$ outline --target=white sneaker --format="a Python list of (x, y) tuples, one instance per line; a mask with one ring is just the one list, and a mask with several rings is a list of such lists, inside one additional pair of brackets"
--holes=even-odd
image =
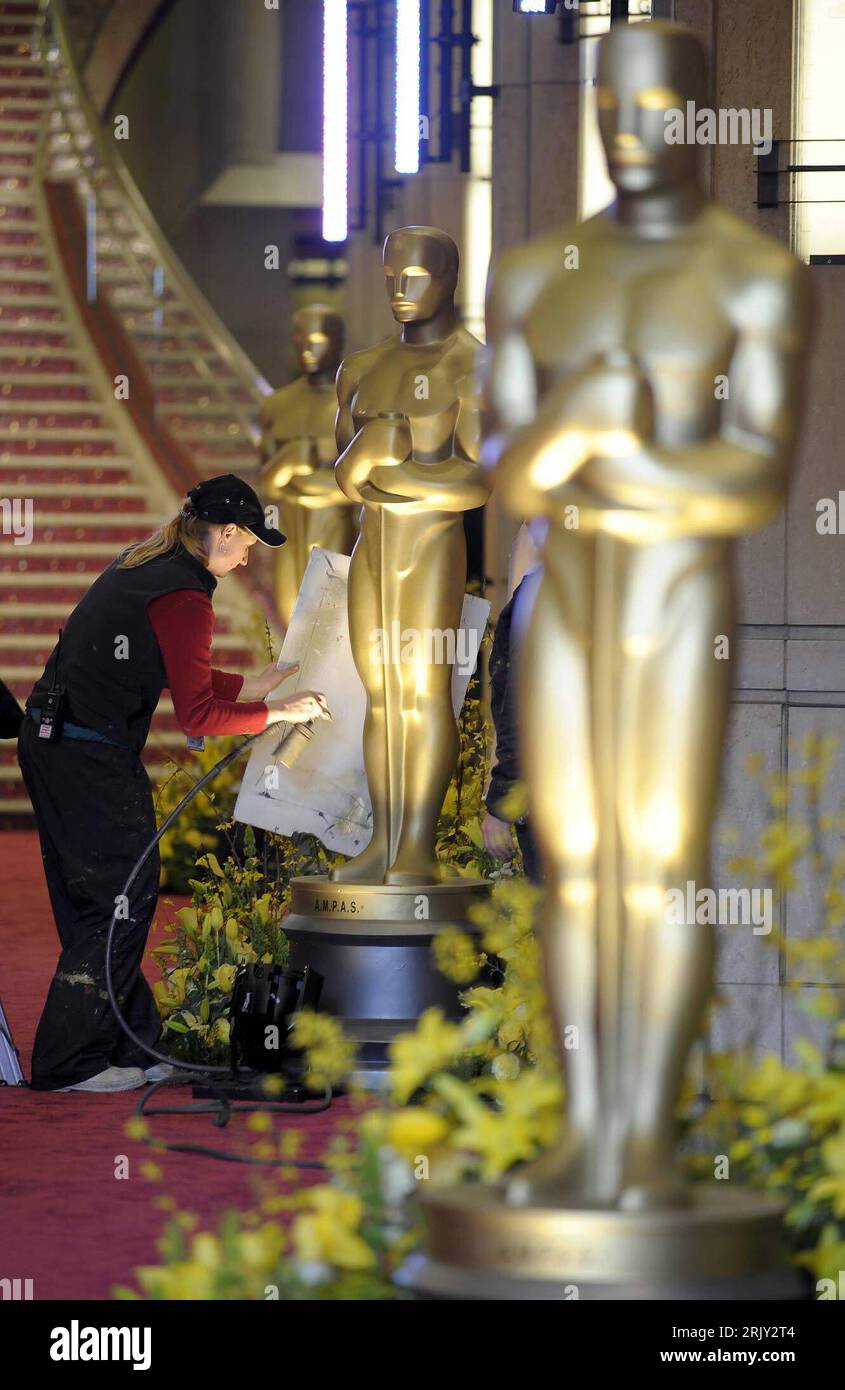
[(76, 1091), (104, 1093), (124, 1092), (136, 1089), (146, 1084), (145, 1076), (141, 1069), (133, 1067), (123, 1068), (112, 1066), (84, 1081), (58, 1089), (65, 1092)]
[(168, 1063), (158, 1063), (144, 1070), (144, 1075), (145, 1079), (148, 1084), (154, 1084), (172, 1079), (177, 1073), (177, 1068)]

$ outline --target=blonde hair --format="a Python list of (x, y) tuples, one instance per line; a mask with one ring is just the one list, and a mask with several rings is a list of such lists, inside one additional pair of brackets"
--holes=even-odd
[(133, 543), (122, 552), (118, 561), (118, 568), (133, 568), (144, 564), (157, 557), (171, 552), (180, 543), (188, 552), (206, 566), (208, 562), (208, 544), (213, 524), (183, 509), (178, 515), (144, 540)]

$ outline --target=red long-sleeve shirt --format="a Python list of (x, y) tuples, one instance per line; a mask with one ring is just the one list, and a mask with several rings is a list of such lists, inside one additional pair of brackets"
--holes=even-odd
[(213, 736), (262, 732), (266, 725), (268, 706), (262, 701), (236, 702), (243, 683), (242, 675), (217, 670), (211, 666), (211, 649), (215, 620), (213, 607), (207, 595), (196, 590), (177, 590), (152, 600), (148, 607), (148, 615), (161, 651), (176, 718), (186, 734)]

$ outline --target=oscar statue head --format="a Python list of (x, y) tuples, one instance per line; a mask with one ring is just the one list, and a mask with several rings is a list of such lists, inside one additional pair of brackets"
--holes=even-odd
[(342, 356), (344, 333), (343, 319), (334, 309), (322, 304), (312, 304), (299, 309), (293, 316), (293, 343), (298, 356), (302, 372), (308, 376), (324, 376), (334, 378)]
[(697, 146), (667, 138), (667, 132), (677, 129), (677, 112), (687, 115), (687, 102), (694, 102), (696, 110), (707, 103), (706, 59), (703, 48), (693, 32), (672, 23), (615, 24), (599, 45), (597, 100), (599, 125), (610, 177), (621, 195), (648, 195), (664, 193), (697, 180)]
[(384, 244), (383, 261), (386, 287), (393, 316), (401, 324), (422, 324), (435, 319), (445, 307), (451, 310), (457, 283), (459, 260), (457, 245), (448, 234), (435, 227), (413, 226), (399, 229), (389, 234)]

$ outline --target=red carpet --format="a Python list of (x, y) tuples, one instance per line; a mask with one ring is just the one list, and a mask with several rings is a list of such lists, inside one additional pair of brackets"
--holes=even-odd
[[(225, 1207), (249, 1205), (256, 1173), (263, 1171), (189, 1155), (156, 1153), (126, 1138), (123, 1125), (133, 1112), (141, 1091), (113, 1097), (36, 1093), (0, 1086), (0, 1277), (33, 1279), (35, 1299), (100, 1299), (109, 1297), (113, 1284), (130, 1283), (133, 1267), (156, 1261), (156, 1242), (165, 1218), (153, 1203), (164, 1192), (209, 1225)], [(29, 831), (0, 833), (0, 993), (28, 1076), (32, 1039), (59, 950), (44, 883), (37, 837)], [(243, 1151), (250, 1145), (245, 1116), (236, 1116), (225, 1131), (214, 1128), (207, 1117), (161, 1117), (150, 1121), (157, 1137)], [(318, 1158), (339, 1121), (350, 1116), (350, 1103), (341, 1099), (322, 1115), (278, 1117), (274, 1125), (299, 1129), (305, 1137), (301, 1158)], [(165, 1175), (154, 1184), (140, 1175), (140, 1164), (153, 1157)], [(115, 1156), (125, 1154), (130, 1160), (130, 1180), (115, 1180)], [(190, 1100), (190, 1090), (181, 1087), (168, 1092), (176, 1104)], [(162, 904), (158, 919), (162, 924), (173, 909)], [(321, 1181), (320, 1173), (303, 1177), (303, 1182)]]

